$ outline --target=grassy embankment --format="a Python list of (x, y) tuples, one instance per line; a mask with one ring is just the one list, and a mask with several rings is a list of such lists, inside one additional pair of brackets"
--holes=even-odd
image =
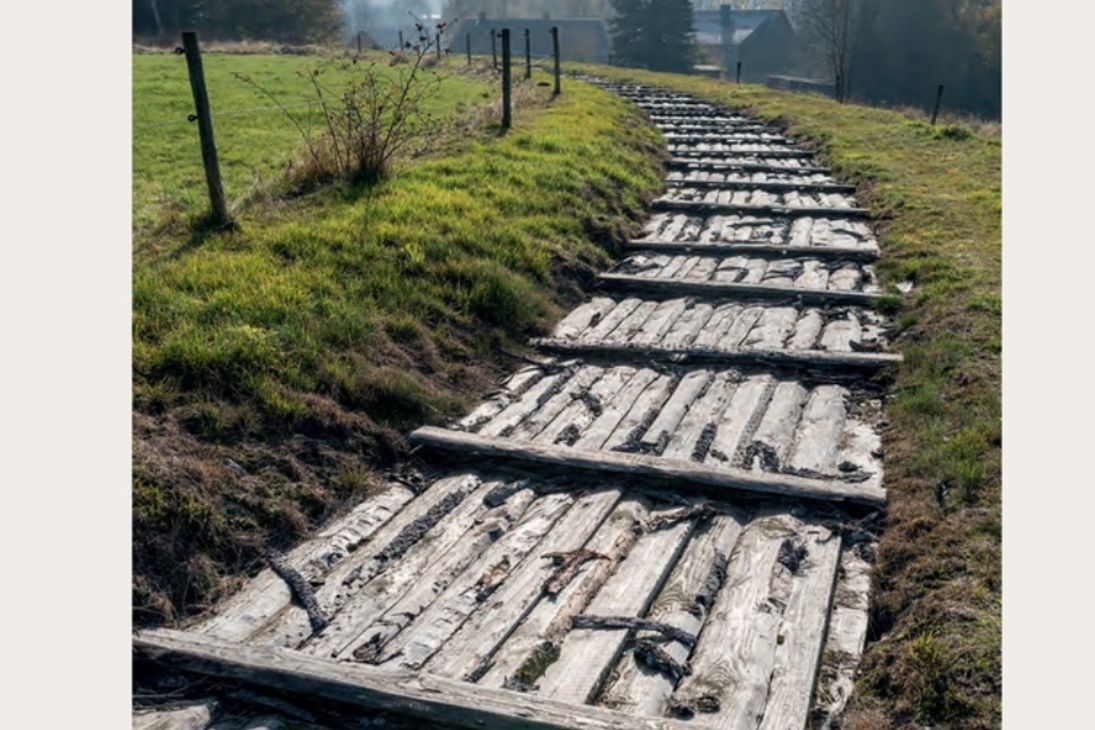
[(872, 626), (857, 699), (844, 727), (879, 730), (891, 727), (991, 728), (1001, 723), (1001, 140), (977, 135), (958, 125), (934, 127), (884, 110), (836, 104), (830, 100), (688, 77), (576, 65), (573, 70), (661, 85), (740, 108), (782, 125), (798, 138), (813, 141), (839, 178), (859, 185), (858, 199), (877, 216), (883, 254), (877, 271), (893, 293), (896, 282), (913, 282), (911, 294), (891, 299), (898, 327), (893, 347), (905, 355), (886, 401), (889, 426), (884, 436), (889, 500), (885, 533), (880, 541), (872, 597)]
[(555, 101), (539, 76), (517, 88), (513, 130), (498, 136), (500, 84), (495, 73), (480, 65), (468, 73), (453, 59), (435, 110), (453, 118), (448, 131), (426, 155), (403, 163), (391, 179), (367, 190), (330, 186), (306, 195), (288, 194), (278, 175), (302, 148), (296, 128), (266, 101), (231, 75), (247, 72), (288, 104), (299, 104), (306, 81), (295, 73), (316, 59), (208, 54), (205, 64), (227, 197), (240, 226), (237, 232), (210, 234), (196, 224), (206, 206), (196, 127), (184, 121), (191, 108), (184, 61), (175, 55), (134, 57), (134, 185), (133, 346), (134, 350), (133, 605), (135, 622), (177, 621), (201, 611), (260, 565), (263, 547), (289, 545), (374, 485), (377, 470), (395, 462), (403, 451), (402, 432), (461, 413), (509, 366), (497, 348), (519, 349), (524, 336), (542, 332), (580, 292), (576, 285), (608, 262), (609, 250), (661, 184), (656, 135), (625, 102), (601, 91), (574, 83)]

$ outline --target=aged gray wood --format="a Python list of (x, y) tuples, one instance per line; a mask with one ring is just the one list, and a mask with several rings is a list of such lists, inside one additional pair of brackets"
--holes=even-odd
[(674, 391), (644, 435), (640, 440), (640, 444), (654, 451), (663, 439), (667, 440), (675, 431), (694, 400), (707, 388), (714, 378), (714, 373), (704, 369), (690, 371), (683, 377)]
[(698, 303), (686, 310), (673, 324), (661, 340), (660, 347), (669, 348), (689, 345), (694, 341), (704, 327), (711, 319), (715, 309), (710, 303)]
[(605, 560), (591, 560), (582, 565), (574, 579), (557, 595), (543, 595), (535, 606), (492, 657), (490, 668), (478, 682), (481, 686), (500, 687), (518, 670), (542, 642), (559, 642), (567, 631), (574, 617), (581, 614), (592, 598), (631, 550), (638, 538), (638, 528), (648, 513), (649, 502), (642, 498), (628, 497), (619, 503), (605, 522), (587, 543), (586, 549), (605, 556)]
[(209, 724), (217, 711), (217, 703), (211, 699), (189, 702), (186, 706), (133, 712), (133, 730), (204, 730)]
[[(748, 447), (749, 451), (755, 453), (759, 461), (759, 468), (777, 472), (786, 462), (800, 418), (808, 390), (799, 383), (792, 380), (778, 383), (756, 431)], [(756, 468), (755, 463), (746, 463), (746, 467)]]
[(802, 545), (807, 551), (805, 560), (794, 573), (790, 598), (784, 611), (775, 653), (774, 664), (763, 717), (758, 730), (785, 730), (789, 728), (805, 728), (817, 675), (840, 553), (841, 537), (818, 525), (808, 524), (800, 534), (804, 539)]
[[(357, 589), (382, 569), (383, 563), (375, 558), (375, 550), (358, 549), (345, 560), (338, 563), (326, 577), (324, 584), (316, 590), (316, 597), (325, 614), (330, 617), (339, 610)], [(402, 530), (427, 514), (429, 510), (452, 494), (469, 495), (482, 481), (474, 474), (462, 473), (455, 476), (441, 479), (429, 487), (427, 491), (412, 501), (373, 535), (369, 545), (382, 548), (400, 534)], [(248, 637), (249, 642), (258, 644), (297, 645), (312, 633), (305, 609), (292, 605), (288, 605), (257, 631)]]
[(578, 397), (589, 389), (596, 380), (600, 378), (604, 371), (602, 367), (583, 365), (565, 383), (558, 393), (552, 396), (522, 421), (507, 436), (515, 440), (529, 440), (541, 433), (558, 415)]
[[(612, 401), (628, 381), (633, 378), (637, 370), (628, 366), (616, 366), (607, 370), (588, 390), (584, 397), (575, 398), (559, 414), (533, 441), (539, 443), (556, 443), (560, 438), (569, 436), (568, 431), (581, 435), (604, 409), (604, 405)], [(600, 411), (593, 411), (593, 403), (600, 407)]]
[(631, 344), (650, 344), (659, 340), (676, 320), (685, 310), (688, 304), (688, 300), (681, 298), (660, 303), (644, 324), (641, 330), (630, 339)]
[[(611, 332), (599, 339), (606, 342), (626, 342), (634, 335), (642, 330), (644, 324), (660, 304), (655, 301), (644, 301), (630, 314)], [(593, 339), (592, 334), (589, 339)]]
[(398, 666), (418, 670), (440, 647), (442, 642), (512, 575), (513, 571), (537, 545), (574, 502), (573, 496), (565, 494), (549, 494), (532, 505), (516, 526), (492, 544), (407, 627), (410, 619), (402, 601), (391, 609), (377, 627), (380, 631), (390, 626), (404, 630), (395, 640), (389, 640), (380, 661), (387, 667)]
[(771, 375), (764, 374), (751, 376), (739, 384), (732, 397), (730, 403), (725, 411), (704, 463), (714, 465), (737, 465), (739, 453), (744, 450), (752, 436), (776, 387), (776, 381)]
[(765, 709), (783, 611), (791, 590), (790, 571), (777, 560), (783, 541), (795, 535), (796, 522), (777, 507), (763, 511), (744, 528), (730, 559), (725, 583), (717, 597), (692, 654), (692, 674), (683, 678), (673, 697), (673, 702), (686, 703), (704, 697), (718, 698), (719, 712), (701, 715), (704, 723), (723, 730), (755, 730)]
[[(659, 412), (670, 395), (675, 384), (672, 375), (660, 374), (651, 385), (637, 395), (626, 414), (619, 419), (614, 429), (602, 442), (601, 450), (612, 450), (628, 442), (637, 427), (650, 424), (649, 414)], [(585, 448), (586, 440), (584, 436), (574, 445), (580, 449)], [(595, 422), (594, 426), (602, 425)], [(600, 430), (596, 435), (599, 439)]]
[(741, 344), (742, 348), (777, 350), (781, 348), (798, 319), (798, 310), (793, 307), (767, 307), (763, 312), (756, 324), (745, 337)]
[(747, 155), (740, 155), (741, 160), (736, 161), (726, 160), (699, 160), (689, 157), (672, 157), (669, 163), (670, 169), (681, 169), (728, 172), (786, 172), (790, 170), (800, 174), (831, 174), (831, 168), (804, 165), (791, 167), (776, 161), (766, 163), (748, 159)]
[(737, 349), (765, 312), (767, 308), (754, 306), (743, 309), (738, 315), (717, 344), (718, 349), (728, 350)]
[(711, 215), (721, 213), (748, 213), (783, 216), (787, 217), (828, 215), (838, 211), (843, 216), (870, 217), (870, 210), (863, 208), (842, 207), (838, 209), (813, 205), (793, 205), (795, 193), (791, 192), (783, 205), (759, 205), (733, 202), (729, 203), (660, 198), (653, 202), (653, 209), (663, 211), (678, 211), (698, 215)]
[(602, 284), (619, 290), (642, 291), (646, 297), (669, 297), (692, 296), (712, 298), (722, 297), (795, 300), (811, 304), (850, 304), (868, 307), (875, 306), (879, 298), (879, 294), (828, 290), (814, 290), (802, 288), (708, 281), (649, 279), (630, 275), (605, 273), (598, 276)]
[(554, 327), (552, 334), (553, 338), (570, 339), (575, 338), (587, 329), (595, 325), (605, 315), (616, 306), (616, 301), (606, 297), (595, 297), (590, 301), (579, 306), (571, 312)]
[(862, 330), (858, 320), (853, 313), (849, 313), (845, 318), (837, 319), (827, 324), (824, 329), (819, 343), (821, 347), (829, 351), (838, 352), (848, 352), (852, 350), (851, 342), (857, 343), (861, 342)]
[(248, 646), (176, 631), (141, 632), (133, 641), (135, 653), (141, 658), (201, 674), (373, 710), (384, 710), (434, 723), (476, 730), (572, 730), (576, 726), (589, 730), (703, 730), (704, 726), (661, 718), (642, 718), (593, 707), (576, 707), (564, 703), (505, 690), (487, 688), (424, 673), (332, 662), (282, 648)]
[[(364, 630), (407, 592), (420, 583), (438, 582), (443, 589), (491, 540), (491, 534), (496, 530), (506, 530), (517, 520), (534, 497), (530, 489), (523, 490), (496, 508), (488, 508), (482, 499), (502, 482), (489, 482), (481, 485), (430, 530), (397, 561), (359, 589), (330, 620), (325, 628), (309, 638), (300, 649), (312, 655), (347, 656), (356, 646), (356, 641)], [(411, 602), (416, 603), (434, 598), (412, 593)]]
[[(625, 385), (593, 421), (574, 444), (576, 449), (595, 450), (600, 449), (618, 428), (620, 424), (632, 411), (638, 398), (648, 391), (650, 385), (660, 378), (668, 383), (669, 378), (650, 368), (642, 368), (631, 377)], [(643, 418), (641, 413), (636, 419)]]
[(742, 190), (759, 190), (777, 192), (796, 190), (844, 193), (855, 193), (855, 186), (833, 182), (829, 183), (775, 181), (729, 180), (708, 181), (691, 179), (671, 179), (668, 181), (672, 186)]
[(809, 350), (814, 349), (823, 326), (824, 322), (820, 312), (816, 309), (809, 309), (801, 315), (796, 323), (792, 334), (786, 345), (790, 350)]
[(794, 443), (786, 463), (794, 470), (831, 475), (839, 475), (838, 466), (840, 462), (840, 448), (843, 440), (847, 413), (846, 399), (850, 396), (846, 388), (834, 385), (820, 385), (811, 392), (803, 409)]
[(712, 466), (708, 464), (687, 464), (641, 454), (627, 454), (608, 451), (592, 452), (565, 447), (524, 444), (432, 427), (423, 427), (410, 434), (411, 443), (471, 455), (508, 459), (586, 471), (596, 471), (665, 480), (686, 485), (700, 485), (725, 489), (831, 501), (845, 501), (870, 505), (885, 503), (885, 492), (879, 486), (811, 479), (779, 474), (756, 474), (737, 469)]
[[(322, 579), (334, 564), (342, 560), (367, 541), (405, 505), (414, 498), (414, 493), (407, 487), (397, 484), (390, 484), (387, 489), (359, 504), (347, 515), (323, 531), (317, 539), (308, 541), (295, 548), (285, 556), (286, 561), (307, 571), (309, 579)], [(289, 586), (269, 568), (265, 568), (242, 589), (218, 607), (214, 616), (196, 627), (195, 631), (228, 640), (241, 641), (252, 635), (267, 622), (290, 606), (292, 597)]]
[(808, 255), (823, 258), (832, 258), (851, 261), (874, 261), (878, 256), (878, 248), (865, 245), (854, 248), (813, 245), (772, 244), (765, 237), (743, 241), (724, 242), (720, 241), (697, 241), (691, 240), (671, 241), (653, 239), (632, 239), (627, 244), (629, 248), (648, 253), (683, 254), (688, 253), (723, 256), (743, 254), (771, 256), (775, 255), (790, 256)]
[(545, 375), (544, 370), (537, 366), (529, 366), (520, 370), (507, 380), (500, 390), (466, 416), (456, 422), (455, 427), (465, 430), (474, 431), (499, 413), (523, 394)]
[(694, 340), (694, 347), (699, 348), (707, 348), (714, 349), (735, 321), (742, 309), (741, 305), (731, 303), (716, 306), (709, 320)]
[(477, 432), (483, 435), (495, 436), (514, 428), (526, 418), (536, 412), (540, 406), (540, 399), (551, 390), (564, 384), (572, 374), (568, 371), (561, 371), (547, 376), (538, 381), (517, 400), (509, 405), (483, 425)]
[(538, 601), (544, 585), (554, 570), (551, 561), (541, 558), (543, 554), (570, 552), (583, 547), (617, 505), (623, 492), (617, 488), (608, 488), (581, 496), (542, 541), (513, 571), (510, 578), (491, 595), (488, 601), (449, 637), (424, 667), (425, 671), (453, 678), (463, 678), (487, 661)]
[(717, 424), (721, 416), (737, 387), (737, 383), (740, 377), (736, 371), (725, 370), (717, 373), (703, 397), (689, 408), (687, 415), (682, 419), (678, 427), (671, 430), (671, 435), (662, 456), (671, 459), (688, 460), (692, 458), (693, 450), (705, 427), (711, 423)]
[(605, 316), (601, 320), (597, 325), (585, 331), (579, 338), (585, 341), (602, 340), (642, 303), (642, 298), (630, 297), (622, 301)]
[[(647, 615), (652, 620), (663, 622), (697, 636), (707, 616), (706, 609), (694, 600), (708, 577), (717, 554), (730, 555), (741, 531), (742, 516), (719, 514), (699, 527)], [(622, 709), (638, 715), (662, 716), (676, 683), (672, 678), (637, 662), (631, 654), (624, 654), (617, 668), (617, 677), (602, 695), (602, 704), (613, 709)], [(688, 659), (691, 649), (677, 641), (666, 641), (662, 648), (682, 666)], [(640, 632), (637, 638), (652, 638), (648, 632)]]
[[(642, 535), (626, 558), (583, 611), (587, 614), (632, 617), (644, 616), (695, 527), (694, 520), (685, 520), (669, 528)], [(540, 682), (540, 695), (576, 704), (588, 702), (607, 676), (621, 650), (629, 632), (625, 629), (572, 629), (561, 644), (559, 658), (548, 668)]]

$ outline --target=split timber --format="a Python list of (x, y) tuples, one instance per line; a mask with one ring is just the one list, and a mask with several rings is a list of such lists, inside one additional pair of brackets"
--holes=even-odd
[[(865, 640), (875, 511), (885, 503), (880, 436), (881, 404), (869, 375), (901, 358), (886, 351), (887, 320), (871, 308), (880, 291), (871, 263), (880, 249), (852, 187), (838, 183), (779, 130), (687, 96), (638, 86), (603, 84), (640, 105), (665, 132), (674, 156), (666, 194), (623, 260), (600, 278), (601, 290), (532, 344), (542, 352), (470, 413), (445, 429), (422, 428), (410, 436), (429, 458), (430, 479), (398, 479), (284, 558), (279, 573), (266, 569), (203, 622), (185, 631), (144, 631), (133, 640), (137, 660), (271, 693), (305, 717), (318, 700), (352, 715), (382, 710), (433, 727), (799, 730), (840, 714)], [(202, 702), (169, 712), (135, 714), (135, 727), (218, 729), (214, 702)], [(307, 611), (282, 577), (286, 565), (312, 590)]]

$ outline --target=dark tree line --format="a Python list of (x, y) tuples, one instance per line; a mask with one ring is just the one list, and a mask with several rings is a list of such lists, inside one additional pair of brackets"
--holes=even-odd
[(613, 18), (610, 23), (614, 62), (618, 65), (644, 68), (656, 71), (691, 72), (695, 57), (692, 30), (693, 20), (691, 0), (612, 0)]
[(339, 34), (342, 19), (338, 0), (133, 0), (133, 34), (135, 38), (177, 38), (182, 30), (197, 30), (206, 39), (229, 40), (262, 40), (289, 43), (323, 42)]

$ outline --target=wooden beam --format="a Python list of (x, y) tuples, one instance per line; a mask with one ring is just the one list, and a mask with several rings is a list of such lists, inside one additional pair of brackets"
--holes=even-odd
[(746, 254), (762, 257), (815, 256), (820, 258), (846, 260), (858, 262), (876, 260), (879, 256), (879, 250), (876, 246), (849, 247), (771, 244), (766, 240), (706, 243), (695, 241), (671, 241), (640, 239), (632, 239), (627, 242), (627, 247), (655, 253), (727, 256)]
[(730, 180), (697, 180), (673, 178), (666, 180), (666, 184), (679, 187), (749, 190), (782, 191), (815, 191), (841, 193), (856, 193), (856, 187), (852, 185), (832, 183), (774, 181)]
[(831, 290), (820, 290), (781, 286), (705, 281), (661, 279), (619, 274), (600, 274), (599, 282), (614, 288), (641, 292), (646, 298), (692, 296), (714, 298), (721, 297), (747, 299), (770, 299), (784, 301), (800, 301), (808, 304), (843, 304), (874, 307), (881, 295), (868, 293)]
[(748, 133), (724, 133), (717, 129), (707, 133), (695, 134), (671, 132), (663, 130), (663, 135), (668, 143), (679, 144), (705, 143), (718, 144), (766, 144), (795, 145), (795, 141), (780, 134), (770, 133), (766, 138), (761, 136)]
[(597, 707), (570, 704), (512, 691), (488, 688), (419, 672), (386, 669), (319, 659), (289, 649), (247, 646), (173, 630), (141, 631), (133, 640), (135, 657), (185, 671), (365, 709), (388, 711), (448, 727), (501, 730), (625, 730), (709, 730), (705, 726), (663, 718), (634, 716)]
[[(739, 150), (702, 151), (698, 150), (672, 149), (673, 157), (699, 158), (740, 157), (744, 156), (756, 158), (808, 158), (816, 155), (816, 151), (808, 149), (782, 150), (755, 150), (751, 151)], [(680, 145), (669, 145), (679, 147)]]
[(824, 216), (846, 218), (870, 218), (870, 211), (865, 208), (810, 206), (740, 205), (699, 201), (674, 200), (659, 198), (653, 202), (653, 209), (659, 211), (678, 211), (702, 215), (727, 214), (745, 214), (796, 217), (811, 217)]
[(553, 338), (536, 338), (529, 341), (530, 345), (550, 351), (575, 355), (620, 358), (633, 362), (645, 362), (649, 360), (678, 362), (751, 363), (787, 367), (820, 368), (841, 370), (850, 369), (877, 369), (902, 361), (902, 355), (894, 353), (827, 352), (820, 350), (798, 350), (737, 348), (722, 350), (717, 348), (688, 346), (668, 347), (653, 345), (638, 346), (628, 343), (609, 343), (586, 342)]
[[(708, 171), (732, 171), (786, 173), (797, 174), (831, 174), (831, 169), (826, 167), (810, 166), (791, 166), (750, 162), (710, 162), (682, 156), (674, 156), (669, 163), (670, 169), (677, 169), (684, 168)], [(739, 153), (735, 156), (746, 158), (748, 153)]]
[(827, 501), (846, 502), (877, 506), (885, 503), (885, 491), (878, 486), (834, 480), (823, 480), (771, 473), (757, 473), (725, 467), (669, 460), (654, 456), (606, 451), (586, 451), (561, 446), (519, 443), (432, 427), (423, 427), (412, 433), (409, 438), (412, 444), (461, 453), (468, 456), (509, 459), (564, 468), (650, 478), (676, 484), (701, 486)]

